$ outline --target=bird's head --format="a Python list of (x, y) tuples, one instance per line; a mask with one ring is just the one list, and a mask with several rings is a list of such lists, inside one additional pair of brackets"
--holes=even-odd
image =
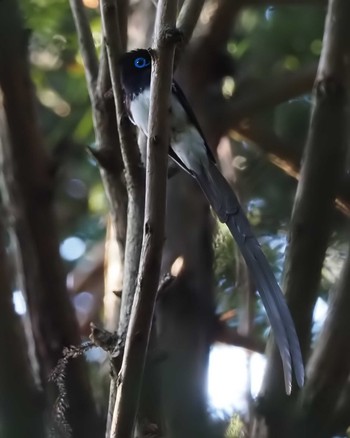
[(125, 91), (130, 94), (138, 94), (145, 88), (150, 86), (151, 70), (152, 59), (149, 51), (145, 49), (138, 49), (126, 53), (122, 55), (119, 61), (121, 79), (122, 85)]

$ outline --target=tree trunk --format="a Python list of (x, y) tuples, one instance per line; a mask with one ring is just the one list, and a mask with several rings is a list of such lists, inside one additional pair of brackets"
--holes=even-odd
[(347, 428), (350, 417), (346, 418), (348, 422), (341, 425), (343, 429), (334, 430), (334, 413), (337, 403), (348, 380), (350, 369), (349, 333), (350, 327), (349, 313), (350, 305), (350, 253), (348, 253), (347, 259), (343, 267), (340, 281), (332, 295), (327, 318), (314, 353), (308, 364), (308, 380), (303, 393), (298, 423), (298, 437), (310, 437), (328, 438), (338, 433), (344, 433)]
[[(26, 36), (23, 30), (17, 2), (10, 0), (5, 0), (0, 3), (0, 85), (2, 89), (9, 136), (9, 144), (2, 145), (6, 148), (5, 180), (7, 195), (11, 203), (7, 207), (8, 211), (14, 212), (12, 226), (18, 242), (20, 266), (16, 268), (23, 276), (24, 292), (27, 299), (40, 366), (43, 386), (47, 386), (47, 376), (62, 355), (63, 348), (72, 344), (77, 345), (80, 341), (77, 323), (66, 289), (63, 268), (58, 249), (58, 239), (52, 205), (54, 167), (47, 157), (38, 125), (35, 104), (35, 96), (29, 73), (29, 68), (27, 60)], [(73, 362), (67, 373), (67, 392), (69, 407), (69, 419), (75, 436), (95, 437), (98, 432), (96, 414), (83, 361), (80, 359)]]
[(5, 247), (4, 225), (0, 220), (0, 342), (0, 349), (2, 358), (0, 362), (0, 436), (8, 438), (25, 438), (29, 436), (40, 438), (44, 438), (46, 434), (44, 421), (45, 409), (44, 397), (34, 385), (28, 353), (28, 349), (23, 332), (23, 326), (14, 310), (8, 258)]
[[(322, 52), (314, 89), (314, 102), (304, 160), (292, 215), (289, 244), (285, 266), (284, 288), (289, 306), (295, 322), (300, 341), (304, 359), (308, 358), (313, 309), (317, 298), (321, 271), (331, 229), (334, 212), (334, 203), (336, 192), (345, 161), (346, 147), (346, 92), (348, 68), (346, 60), (349, 54), (350, 29), (348, 25), (348, 18), (350, 14), (350, 3), (346, 0), (330, 0), (326, 21)], [(294, 436), (290, 425), (293, 421), (295, 397), (287, 397), (284, 393), (280, 357), (273, 346), (262, 391), (263, 397), (261, 408), (269, 429), (269, 437)]]

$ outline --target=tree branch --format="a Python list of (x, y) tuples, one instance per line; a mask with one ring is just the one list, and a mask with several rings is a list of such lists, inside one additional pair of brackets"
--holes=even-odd
[[(350, 13), (350, 3), (346, 0), (330, 0), (326, 21), (322, 52), (314, 88), (314, 102), (305, 154), (291, 220), (289, 245), (285, 266), (284, 288), (289, 306), (295, 322), (301, 345), (302, 352), (305, 358), (309, 349), (313, 308), (317, 298), (322, 266), (331, 230), (334, 209), (333, 205), (340, 176), (343, 174), (346, 153), (347, 93), (347, 81), (349, 70), (346, 60), (349, 54), (350, 30), (347, 19)], [(271, 433), (277, 436), (283, 436), (284, 432), (279, 428), (288, 407), (280, 400), (287, 400), (283, 394), (283, 380), (278, 355), (275, 348), (273, 355), (270, 359), (264, 385), (269, 394), (270, 402), (275, 402), (281, 409), (267, 418), (271, 428)]]
[(350, 351), (348, 347), (350, 324), (349, 314), (350, 302), (350, 253), (349, 251), (343, 267), (339, 283), (332, 295), (327, 318), (312, 356), (308, 365), (308, 377), (302, 401), (301, 414), (301, 427), (309, 432), (309, 436), (333, 436), (337, 431), (332, 430), (332, 423), (334, 419), (331, 414), (336, 406), (342, 391), (347, 383), (350, 370)]
[(139, 149), (136, 140), (135, 131), (128, 118), (123, 99), (123, 94), (120, 83), (118, 61), (122, 53), (121, 43), (118, 25), (118, 9), (115, 0), (101, 0), (101, 11), (103, 30), (105, 38), (114, 99), (116, 106), (117, 119), (122, 156), (125, 167), (125, 173), (128, 195), (128, 225), (124, 273), (122, 302), (121, 313), (118, 331), (118, 336), (122, 343), (125, 341), (131, 308), (136, 287), (136, 283), (142, 240), (143, 213), (144, 203), (144, 184), (143, 167), (141, 162)]
[(231, 123), (244, 118), (267, 108), (275, 106), (297, 96), (307, 93), (311, 90), (316, 76), (317, 64), (311, 64), (292, 73), (285, 73), (275, 78), (261, 81), (255, 84), (253, 83), (245, 84), (244, 91), (238, 89), (237, 92), (228, 103), (228, 107), (225, 109), (225, 113), (231, 117)]
[[(299, 179), (301, 156), (300, 156), (294, 152), (300, 149), (296, 147), (296, 146), (288, 143), (273, 132), (267, 129), (253, 120), (246, 120), (238, 124), (233, 129), (248, 140), (256, 144), (263, 152), (267, 154), (270, 161), (275, 165), (281, 169), (287, 174), (295, 179)], [(350, 217), (350, 199), (348, 193), (348, 185), (346, 181), (339, 190), (335, 203), (336, 208), (342, 213), (348, 217)]]
[(118, 23), (120, 39), (121, 49), (123, 52), (126, 51), (127, 47), (128, 27), (128, 20), (129, 4), (129, 0), (118, 0), (118, 19), (119, 17)]
[(98, 74), (98, 60), (94, 43), (89, 23), (86, 14), (85, 8), (81, 0), (69, 0), (79, 40), (79, 45), (83, 60), (85, 69), (85, 73), (91, 102), (94, 100), (95, 86)]
[(325, 3), (325, 0), (238, 0), (234, 1), (228, 0), (221, 0), (218, 5), (211, 19), (208, 32), (205, 39), (207, 41), (213, 46), (217, 48), (223, 47), (230, 37), (232, 29), (232, 24), (235, 20), (237, 16), (243, 8), (254, 6), (280, 5), (311, 4), (321, 5)]
[(142, 379), (158, 285), (162, 250), (164, 238), (165, 206), (167, 171), (167, 156), (169, 140), (169, 123), (168, 116), (169, 96), (172, 76), (173, 60), (175, 45), (171, 35), (171, 30), (175, 28), (177, 2), (173, 0), (162, 0), (158, 3), (155, 30), (155, 51), (152, 69), (151, 92), (151, 101), (149, 125), (149, 137), (147, 147), (145, 222), (141, 261), (135, 298), (130, 321), (121, 371), (118, 381), (119, 385), (113, 418), (111, 436), (130, 438), (133, 430), (141, 387)]
[(214, 342), (219, 342), (238, 347), (246, 348), (246, 349), (263, 354), (264, 354), (266, 346), (265, 342), (259, 340), (251, 336), (247, 336), (239, 334), (237, 330), (229, 327), (224, 323), (219, 323), (215, 332)]
[[(110, 82), (107, 59), (105, 49), (102, 49), (100, 68), (98, 69), (96, 53), (88, 20), (81, 0), (70, 0), (71, 7), (76, 28), (79, 35), (79, 43), (86, 71), (87, 84), (92, 107), (93, 119), (97, 148), (91, 151), (99, 166), (101, 177), (109, 203), (112, 220), (112, 225), (115, 230), (117, 242), (121, 256), (120, 263), (124, 265), (124, 255), (126, 236), (126, 225), (127, 197), (123, 172), (123, 164), (121, 154), (113, 99), (107, 98), (106, 93), (110, 86)], [(116, 320), (114, 328), (118, 326)]]
[[(109, 203), (112, 220), (110, 225), (116, 238), (120, 259), (121, 269), (125, 272), (125, 251), (127, 260), (132, 260), (133, 254), (127, 242), (127, 216), (128, 196), (125, 186), (123, 171), (124, 166), (121, 152), (116, 114), (115, 103), (107, 94), (110, 89), (111, 80), (108, 66), (107, 53), (104, 40), (101, 52), (100, 65), (95, 83), (91, 78), (95, 76), (94, 62), (89, 62), (89, 56), (92, 52), (92, 36), (89, 24), (81, 0), (70, 0), (76, 27), (81, 36), (79, 42), (85, 66), (92, 65), (91, 71), (87, 68), (87, 82), (92, 109), (94, 129), (96, 138), (97, 150), (92, 151), (99, 165), (102, 180)], [(117, 330), (120, 314), (121, 302), (120, 298), (113, 297), (111, 301), (114, 307), (110, 311), (114, 318), (108, 321), (108, 329)], [(109, 406), (108, 410), (106, 432), (108, 437), (111, 423), (111, 414), (113, 410), (116, 392), (116, 381), (112, 377), (110, 387)], [(127, 270), (131, 274), (126, 278), (126, 282), (135, 281), (137, 273)], [(137, 262), (139, 255), (141, 243), (134, 247)], [(125, 14), (127, 14), (127, 1), (123, 1)], [(131, 222), (128, 229), (132, 228), (133, 222)], [(126, 40), (126, 28), (123, 34)]]
[[(120, 24), (122, 18), (127, 19), (127, 2), (123, 2), (124, 8), (121, 15), (115, 0), (102, 0), (100, 4), (103, 30), (114, 100), (116, 108), (116, 115), (121, 151), (125, 168), (125, 174), (128, 197), (127, 229), (124, 264), (123, 290), (118, 328), (118, 346), (112, 362), (115, 376), (119, 372), (129, 321), (136, 285), (141, 250), (144, 207), (144, 175), (134, 129), (129, 120), (125, 108), (119, 75), (118, 60), (123, 52), (123, 48), (126, 43), (126, 23), (122, 24), (124, 31), (121, 36)], [(110, 431), (116, 393), (116, 381), (112, 377), (110, 388), (107, 428), (107, 435)], [(101, 82), (107, 73), (101, 72)], [(106, 70), (105, 58), (102, 67)], [(104, 83), (108, 82), (104, 79)]]
[(177, 21), (177, 27), (182, 34), (182, 40), (181, 47), (187, 45), (191, 38), (196, 25), (203, 7), (205, 0), (186, 0), (183, 5), (180, 11)]

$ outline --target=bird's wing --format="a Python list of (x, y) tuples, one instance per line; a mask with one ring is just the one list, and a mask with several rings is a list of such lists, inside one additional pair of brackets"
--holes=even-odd
[(180, 103), (186, 113), (190, 123), (196, 127), (202, 138), (209, 157), (214, 164), (216, 160), (212, 151), (206, 142), (205, 137), (200, 126), (196, 117), (186, 97), (181, 88), (176, 81), (173, 81), (172, 86), (172, 92)]

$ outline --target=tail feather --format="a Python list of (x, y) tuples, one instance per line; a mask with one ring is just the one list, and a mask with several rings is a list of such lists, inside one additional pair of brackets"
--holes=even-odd
[(231, 188), (214, 163), (210, 163), (209, 170), (205, 169), (199, 174), (193, 175), (197, 181), (220, 220), (226, 224), (237, 243), (251, 273), (264, 305), (274, 333), (276, 343), (279, 349), (283, 365), (285, 385), (287, 394), (291, 393), (292, 375), (292, 363), (298, 386), (303, 386), (304, 380), (304, 368), (299, 343), (294, 324), (282, 292), (277, 282), (269, 264), (259, 244), (252, 231), (248, 220), (241, 208), (239, 201)]

